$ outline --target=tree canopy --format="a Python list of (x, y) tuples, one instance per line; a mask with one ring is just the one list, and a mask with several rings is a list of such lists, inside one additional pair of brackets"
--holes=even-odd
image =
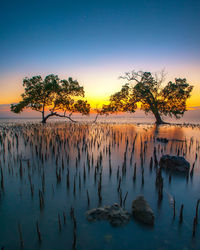
[(178, 119), (182, 116), (186, 110), (186, 101), (190, 96), (193, 86), (189, 85), (186, 79), (176, 78), (174, 82), (169, 82), (163, 87), (164, 77), (163, 71), (158, 77), (158, 74), (152, 74), (151, 72), (135, 71), (130, 71), (132, 72), (125, 73), (125, 75), (119, 78), (125, 79), (128, 82), (124, 85), (123, 85), (120, 91), (112, 95), (111, 95), (109, 104), (102, 107), (101, 114), (106, 114), (118, 112), (135, 112), (139, 102), (141, 105), (141, 109), (145, 111), (146, 114), (151, 113), (155, 116), (157, 125), (164, 123), (161, 116), (167, 116), (174, 117)]
[(45, 123), (49, 117), (55, 116), (68, 118), (73, 121), (71, 116), (74, 112), (78, 112), (84, 115), (89, 114), (90, 110), (90, 105), (87, 101), (82, 99), (84, 96), (84, 90), (83, 86), (80, 86), (77, 80), (73, 80), (70, 76), (67, 80), (60, 80), (57, 75), (52, 74), (47, 76), (43, 80), (41, 76), (35, 76), (31, 78), (24, 78), (23, 85), (25, 89), (23, 94), (21, 95), (22, 99), (18, 104), (11, 104), (11, 111), (15, 113), (20, 113), (26, 108), (30, 108), (36, 111), (41, 112), (42, 116), (42, 122)]

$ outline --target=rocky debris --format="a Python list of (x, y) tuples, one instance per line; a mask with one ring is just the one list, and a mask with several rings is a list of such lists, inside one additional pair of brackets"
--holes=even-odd
[(120, 226), (128, 223), (131, 217), (130, 213), (129, 213), (117, 204), (115, 203), (114, 205), (101, 207), (90, 210), (86, 212), (86, 217), (88, 221), (105, 220), (109, 221), (112, 226)]
[(145, 199), (144, 196), (138, 196), (132, 203), (132, 212), (134, 217), (138, 220), (146, 224), (150, 225), (154, 225), (154, 221), (155, 217), (153, 212), (150, 206)]
[(159, 137), (155, 139), (159, 142), (165, 143), (168, 143), (170, 141), (166, 138)]
[(161, 168), (164, 168), (170, 170), (181, 172), (188, 172), (190, 168), (190, 163), (187, 161), (186, 161), (184, 157), (178, 156), (163, 155), (160, 160), (159, 164)]

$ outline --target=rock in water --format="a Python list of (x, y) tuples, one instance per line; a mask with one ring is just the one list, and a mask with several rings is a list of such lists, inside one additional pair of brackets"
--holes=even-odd
[(131, 215), (125, 210), (117, 204), (115, 203), (114, 205), (101, 207), (90, 210), (86, 212), (86, 218), (90, 221), (102, 220), (106, 220), (109, 221), (112, 226), (120, 226), (128, 223), (130, 219)]
[(146, 224), (150, 225), (154, 225), (154, 221), (155, 217), (153, 212), (151, 208), (145, 199), (144, 196), (138, 196), (132, 203), (132, 212), (134, 217), (138, 220)]
[(159, 142), (165, 143), (168, 143), (170, 141), (166, 138), (159, 137), (155, 139)]
[(161, 168), (164, 168), (170, 170), (181, 172), (188, 172), (190, 168), (190, 163), (187, 161), (186, 161), (184, 157), (178, 156), (163, 155), (160, 160), (159, 164)]

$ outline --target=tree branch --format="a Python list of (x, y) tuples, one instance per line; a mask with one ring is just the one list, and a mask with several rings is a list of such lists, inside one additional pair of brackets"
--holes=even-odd
[(93, 122), (91, 123), (96, 123), (97, 119), (100, 114), (98, 113), (97, 113), (95, 118)]
[(67, 118), (71, 121), (75, 123), (78, 121), (73, 120), (71, 117), (72, 114), (71, 114), (68, 116), (64, 114), (65, 115), (59, 115), (61, 114), (54, 113), (54, 116), (60, 117)]

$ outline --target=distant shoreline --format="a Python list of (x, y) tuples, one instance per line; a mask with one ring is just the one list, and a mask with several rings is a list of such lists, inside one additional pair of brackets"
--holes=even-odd
[[(71, 122), (67, 120), (57, 119), (52, 119), (43, 126), (49, 127), (48, 126), (48, 125), (66, 124), (78, 125), (117, 125), (122, 126), (127, 125), (127, 126), (131, 125), (136, 126), (156, 126), (155, 122), (138, 122), (134, 121), (128, 122), (106, 121), (98, 121), (95, 123), (94, 123), (91, 121), (79, 121), (76, 123)], [(42, 124), (39, 117), (36, 121), (35, 118), (25, 119), (27, 118), (16, 118), (18, 119), (9, 118), (3, 119), (5, 118), (0, 118), (0, 126), (4, 124), (13, 125), (24, 125), (22, 124), (31, 125), (42, 125)], [(174, 123), (172, 122), (170, 123), (158, 125), (158, 127), (172, 127), (170, 126), (179, 127), (185, 127), (185, 128), (189, 127), (196, 128), (200, 128), (200, 123)], [(3, 120), (8, 120), (6, 121), (1, 121)]]

